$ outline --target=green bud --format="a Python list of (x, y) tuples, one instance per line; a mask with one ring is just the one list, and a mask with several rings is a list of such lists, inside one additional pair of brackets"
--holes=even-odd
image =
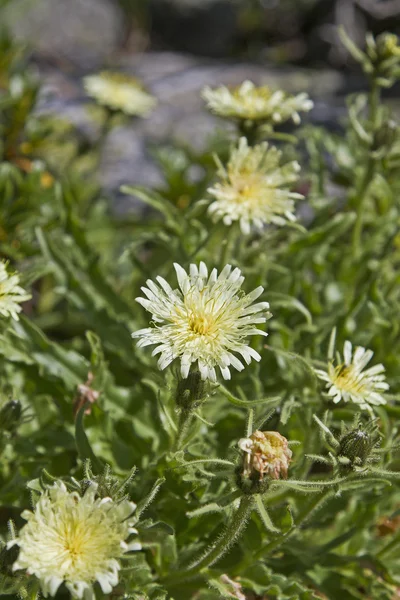
[(376, 50), (377, 60), (382, 61), (394, 57), (400, 57), (400, 47), (398, 41), (398, 37), (394, 34), (385, 32), (376, 37)]
[(344, 457), (349, 459), (351, 465), (358, 466), (364, 465), (374, 446), (375, 446), (376, 440), (371, 434), (359, 428), (357, 428), (344, 435), (341, 439), (338, 453), (339, 457)]
[(205, 397), (205, 381), (201, 380), (201, 375), (199, 371), (190, 371), (188, 377), (185, 379), (180, 379), (177, 385), (176, 392), (176, 403), (179, 408), (186, 409), (194, 409), (201, 405)]
[(375, 151), (383, 150), (388, 151), (392, 146), (395, 142), (397, 137), (398, 131), (397, 123), (392, 120), (388, 120), (381, 125), (379, 129), (375, 132), (372, 145), (372, 150)]
[(6, 431), (10, 433), (14, 432), (21, 422), (22, 412), (22, 407), (21, 403), (17, 400), (11, 400), (4, 405), (0, 410), (0, 431)]

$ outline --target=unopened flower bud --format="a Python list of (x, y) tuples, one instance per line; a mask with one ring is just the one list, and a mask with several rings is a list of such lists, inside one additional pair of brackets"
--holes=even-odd
[(10, 433), (14, 432), (20, 423), (22, 415), (22, 407), (21, 403), (17, 400), (11, 400), (6, 403), (0, 410), (0, 432), (6, 431)]
[(94, 378), (93, 373), (89, 372), (87, 380), (85, 384), (79, 384), (77, 388), (77, 392), (74, 401), (74, 406), (73, 411), (75, 417), (83, 406), (87, 406), (84, 414), (91, 414), (91, 407), (98, 399), (100, 395), (100, 392), (95, 390), (91, 387)]
[(354, 430), (353, 430), (343, 436), (340, 441), (339, 456), (347, 458), (352, 466), (356, 465), (360, 466), (364, 465), (368, 457), (376, 442), (375, 437), (359, 428)]
[(276, 431), (266, 431), (268, 432), (255, 431), (250, 437), (241, 439), (238, 444), (241, 450), (245, 453), (244, 462), (243, 475), (248, 478), (262, 480), (265, 475), (273, 479), (286, 478), (292, 455), (292, 451), (288, 448), (288, 440)]
[(390, 33), (385, 32), (376, 37), (376, 51), (378, 60), (382, 61), (394, 57), (400, 57), (400, 48), (397, 35)]
[(372, 150), (376, 151), (381, 149), (386, 151), (390, 150), (392, 146), (396, 140), (398, 132), (398, 128), (396, 122), (392, 120), (388, 120), (382, 124), (380, 128), (375, 132), (372, 146)]

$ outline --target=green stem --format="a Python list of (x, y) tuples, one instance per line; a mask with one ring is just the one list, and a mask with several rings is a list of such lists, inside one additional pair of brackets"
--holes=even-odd
[[(355, 203), (357, 212), (357, 216), (353, 231), (352, 246), (353, 256), (356, 260), (361, 254), (361, 243), (365, 200), (367, 196), (368, 189), (372, 181), (375, 174), (376, 160), (370, 155), (356, 196)], [(369, 118), (371, 134), (374, 137), (378, 124), (378, 111), (380, 99), (380, 89), (374, 78), (371, 83), (371, 87), (369, 97)]]
[(376, 557), (380, 559), (385, 555), (389, 553), (400, 544), (400, 536), (398, 533), (391, 541), (382, 548), (380, 549), (376, 555)]
[(192, 260), (193, 258), (197, 256), (198, 252), (204, 248), (215, 234), (218, 229), (216, 226), (213, 226), (208, 232), (205, 238), (188, 257), (188, 260)]
[(174, 450), (176, 452), (182, 449), (182, 447), (193, 419), (194, 414), (193, 410), (187, 409), (182, 409), (180, 413), (179, 418), (177, 436), (175, 443)]
[(361, 242), (363, 225), (364, 209), (365, 200), (367, 196), (367, 192), (374, 175), (375, 167), (375, 160), (371, 157), (369, 157), (363, 177), (361, 181), (360, 187), (355, 200), (357, 215), (353, 231), (352, 244), (353, 256), (356, 260), (361, 255)]
[(237, 228), (235, 223), (228, 228), (228, 232), (226, 238), (222, 243), (220, 261), (220, 271), (225, 267), (225, 265), (229, 263), (229, 259), (231, 255), (233, 246), (237, 236)]
[(188, 579), (194, 578), (225, 555), (239, 538), (247, 523), (253, 509), (255, 499), (251, 496), (242, 496), (239, 507), (234, 514), (224, 532), (214, 541), (206, 552), (200, 559), (193, 563), (186, 569), (173, 572), (162, 582), (166, 585), (171, 584), (175, 584)]
[(235, 574), (241, 572), (246, 568), (265, 555), (270, 553), (287, 541), (310, 516), (314, 511), (321, 507), (321, 506), (331, 491), (330, 489), (327, 489), (310, 503), (299, 515), (295, 526), (285, 533), (277, 537), (267, 544), (254, 554), (253, 554), (240, 564), (235, 570)]

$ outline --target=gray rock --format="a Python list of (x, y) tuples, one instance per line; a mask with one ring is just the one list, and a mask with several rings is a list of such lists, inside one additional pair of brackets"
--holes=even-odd
[(36, 53), (42, 56), (69, 62), (85, 69), (98, 67), (117, 49), (123, 28), (123, 19), (117, 3), (106, 0), (34, 0), (13, 0), (2, 11), (2, 19), (16, 37), (31, 45)]

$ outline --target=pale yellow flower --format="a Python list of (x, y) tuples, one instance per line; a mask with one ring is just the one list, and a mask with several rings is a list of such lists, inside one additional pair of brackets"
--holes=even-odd
[(304, 198), (300, 194), (289, 191), (288, 186), (296, 182), (300, 168), (299, 164), (295, 160), (280, 167), (281, 153), (276, 147), (269, 147), (266, 142), (249, 148), (246, 138), (242, 137), (239, 141), (238, 146), (233, 149), (226, 168), (218, 161), (218, 173), (219, 181), (213, 186), (208, 189), (208, 193), (215, 199), (208, 208), (208, 213), (214, 221), (222, 220), (225, 225), (229, 226), (238, 220), (243, 234), (249, 234), (252, 226), (260, 230), (267, 224), (283, 225), (289, 221), (295, 221), (294, 208), (295, 200)]
[(238, 444), (240, 449), (245, 453), (244, 464), (244, 475), (251, 476), (255, 470), (259, 475), (261, 481), (266, 474), (273, 479), (286, 478), (292, 455), (292, 452), (288, 446), (288, 442), (286, 438), (276, 431), (268, 431), (264, 432), (256, 431), (248, 438), (242, 438)]
[(250, 81), (245, 81), (240, 85), (231, 89), (224, 86), (214, 89), (206, 86), (202, 92), (202, 96), (211, 111), (221, 117), (243, 120), (270, 122), (275, 124), (284, 122), (290, 119), (297, 124), (301, 122), (299, 112), (307, 112), (312, 109), (313, 103), (305, 92), (293, 96), (281, 90), (274, 91), (266, 85), (257, 87)]
[(23, 511), (22, 516), (27, 522), (20, 531), (18, 537), (7, 545), (17, 544), (20, 548), (19, 556), (13, 566), (13, 570), (25, 570), (27, 574), (36, 576), (40, 582), (43, 596), (54, 596), (63, 582), (74, 598), (89, 600), (96, 600), (93, 585), (97, 580), (104, 594), (110, 593), (119, 580), (120, 559), (127, 551), (140, 549), (140, 545), (136, 542), (127, 543), (126, 540), (137, 531), (132, 527), (132, 515), (136, 505), (126, 500), (115, 504), (110, 498), (96, 499), (97, 485), (92, 483), (82, 497), (76, 492), (68, 492), (63, 482), (58, 482), (51, 488), (42, 494), (33, 511)]
[(0, 314), (6, 317), (10, 316), (17, 321), (19, 320), (18, 313), (20, 313), (22, 309), (19, 303), (23, 303), (31, 298), (31, 295), (24, 290), (19, 284), (20, 280), (19, 275), (15, 273), (13, 274), (8, 273), (7, 268), (7, 263), (4, 261), (0, 261)]
[(344, 347), (343, 360), (338, 352), (336, 361), (331, 360), (328, 364), (327, 371), (319, 369), (314, 369), (320, 379), (326, 382), (328, 396), (331, 397), (334, 403), (338, 403), (342, 400), (345, 402), (352, 402), (358, 405), (362, 408), (370, 408), (370, 405), (378, 405), (385, 404), (386, 400), (382, 394), (389, 386), (385, 379), (384, 373), (385, 369), (381, 363), (367, 369), (364, 369), (373, 357), (373, 351), (360, 347), (356, 347), (353, 354), (352, 345), (350, 341), (345, 341)]
[(264, 289), (260, 286), (247, 295), (240, 290), (244, 279), (239, 269), (226, 265), (219, 275), (215, 267), (209, 275), (206, 265), (201, 261), (199, 267), (192, 263), (188, 274), (179, 264), (174, 264), (180, 289), (174, 289), (161, 277), (156, 277), (159, 287), (151, 279), (146, 282), (148, 287), (141, 287), (146, 297), (135, 299), (151, 314), (154, 326), (137, 331), (131, 336), (139, 338), (138, 347), (157, 344), (152, 356), (160, 354), (158, 365), (160, 369), (165, 369), (175, 358), (180, 358), (182, 378), (187, 378), (192, 364), (197, 363), (202, 379), (216, 380), (216, 367), (218, 367), (224, 379), (230, 379), (230, 365), (239, 371), (244, 370), (244, 365), (233, 353), (240, 354), (248, 365), (253, 358), (258, 361), (262, 358), (247, 342), (248, 336), (268, 334), (255, 326), (265, 322), (271, 315), (267, 311), (270, 305), (266, 302), (253, 303), (262, 293)]
[(119, 110), (129, 115), (135, 115), (145, 117), (153, 110), (157, 103), (156, 99), (147, 92), (145, 90), (140, 82), (135, 78), (125, 74), (104, 71), (98, 74), (88, 76), (84, 78), (84, 86), (87, 94), (95, 99), (99, 103), (115, 110)]

